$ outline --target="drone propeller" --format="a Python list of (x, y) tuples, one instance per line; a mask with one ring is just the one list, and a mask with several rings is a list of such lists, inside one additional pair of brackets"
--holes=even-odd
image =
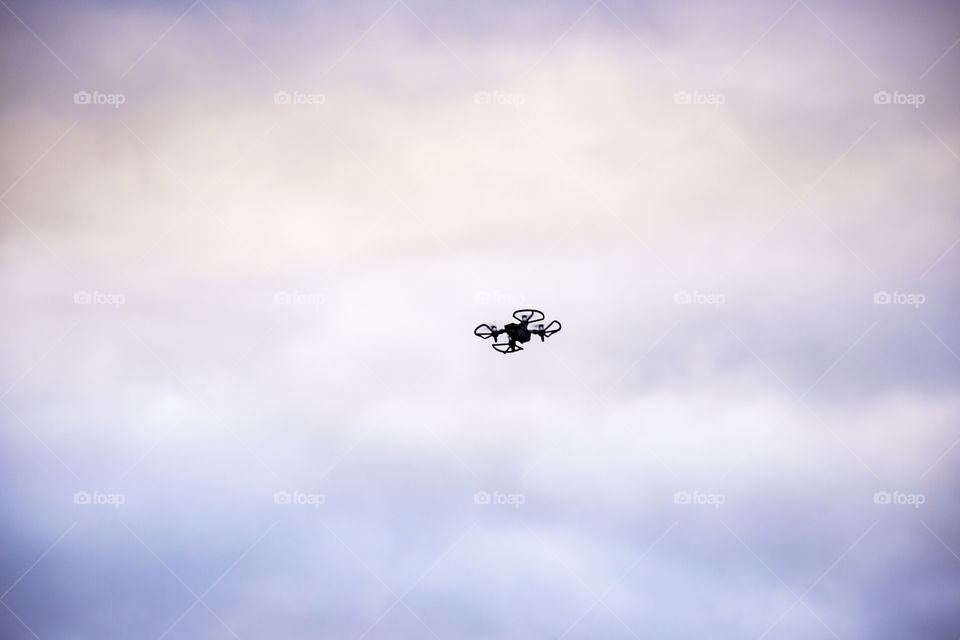
[(542, 311), (531, 309), (521, 309), (514, 312), (513, 316), (517, 321), (524, 322), (524, 321), (532, 323), (542, 321), (545, 317)]
[(545, 341), (545, 338), (549, 337), (558, 332), (562, 327), (559, 321), (554, 320), (545, 327), (540, 323), (534, 333), (541, 338), (541, 342)]
[(487, 339), (497, 335), (497, 327), (494, 325), (481, 324), (476, 327), (474, 331), (475, 335), (483, 339)]

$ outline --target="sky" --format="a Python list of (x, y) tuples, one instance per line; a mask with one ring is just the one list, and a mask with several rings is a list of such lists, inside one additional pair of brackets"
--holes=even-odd
[[(0, 297), (0, 637), (30, 639), (375, 638), (960, 638), (960, 309), (956, 276), (960, 260), (960, 6), (944, 2), (485, 2), (380, 0), (355, 3), (182, 1), (61, 3), (2, 0), (0, 4)], [(500, 355), (472, 332), (479, 322), (502, 326), (523, 307), (540, 309), (564, 329), (516, 354)]]

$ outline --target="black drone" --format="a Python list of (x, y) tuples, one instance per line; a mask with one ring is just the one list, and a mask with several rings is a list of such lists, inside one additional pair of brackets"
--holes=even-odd
[[(533, 335), (539, 336), (542, 342), (548, 337), (558, 332), (561, 328), (561, 324), (555, 320), (547, 325), (537, 324), (535, 329), (530, 327), (530, 323), (539, 323), (545, 317), (542, 311), (531, 309), (523, 309), (513, 312), (513, 318), (518, 322), (508, 323), (504, 328), (499, 329), (494, 325), (481, 324), (475, 328), (474, 334), (484, 339), (495, 338), (492, 347), (497, 351), (503, 353), (512, 353), (524, 349), (520, 344), (529, 342)], [(507, 335), (507, 342), (498, 342), (498, 337), (503, 334)]]

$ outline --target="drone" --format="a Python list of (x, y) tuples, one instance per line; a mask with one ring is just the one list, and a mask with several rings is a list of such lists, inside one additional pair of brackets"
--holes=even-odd
[[(543, 312), (533, 309), (522, 309), (514, 312), (513, 317), (517, 322), (508, 323), (505, 327), (498, 329), (496, 325), (481, 324), (475, 328), (474, 334), (482, 339), (495, 338), (492, 347), (500, 353), (511, 353), (522, 350), (521, 344), (529, 342), (533, 335), (540, 336), (541, 342), (561, 330), (561, 324), (555, 320), (545, 326), (540, 322), (544, 320)], [(507, 337), (507, 342), (498, 342), (498, 337), (505, 333)], [(538, 323), (535, 328), (529, 327), (530, 323)]]

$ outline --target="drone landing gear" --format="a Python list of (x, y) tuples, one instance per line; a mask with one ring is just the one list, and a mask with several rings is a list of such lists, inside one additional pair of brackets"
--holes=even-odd
[(505, 343), (495, 343), (491, 346), (497, 351), (501, 353), (512, 353), (518, 351), (523, 350), (523, 347), (513, 341)]

